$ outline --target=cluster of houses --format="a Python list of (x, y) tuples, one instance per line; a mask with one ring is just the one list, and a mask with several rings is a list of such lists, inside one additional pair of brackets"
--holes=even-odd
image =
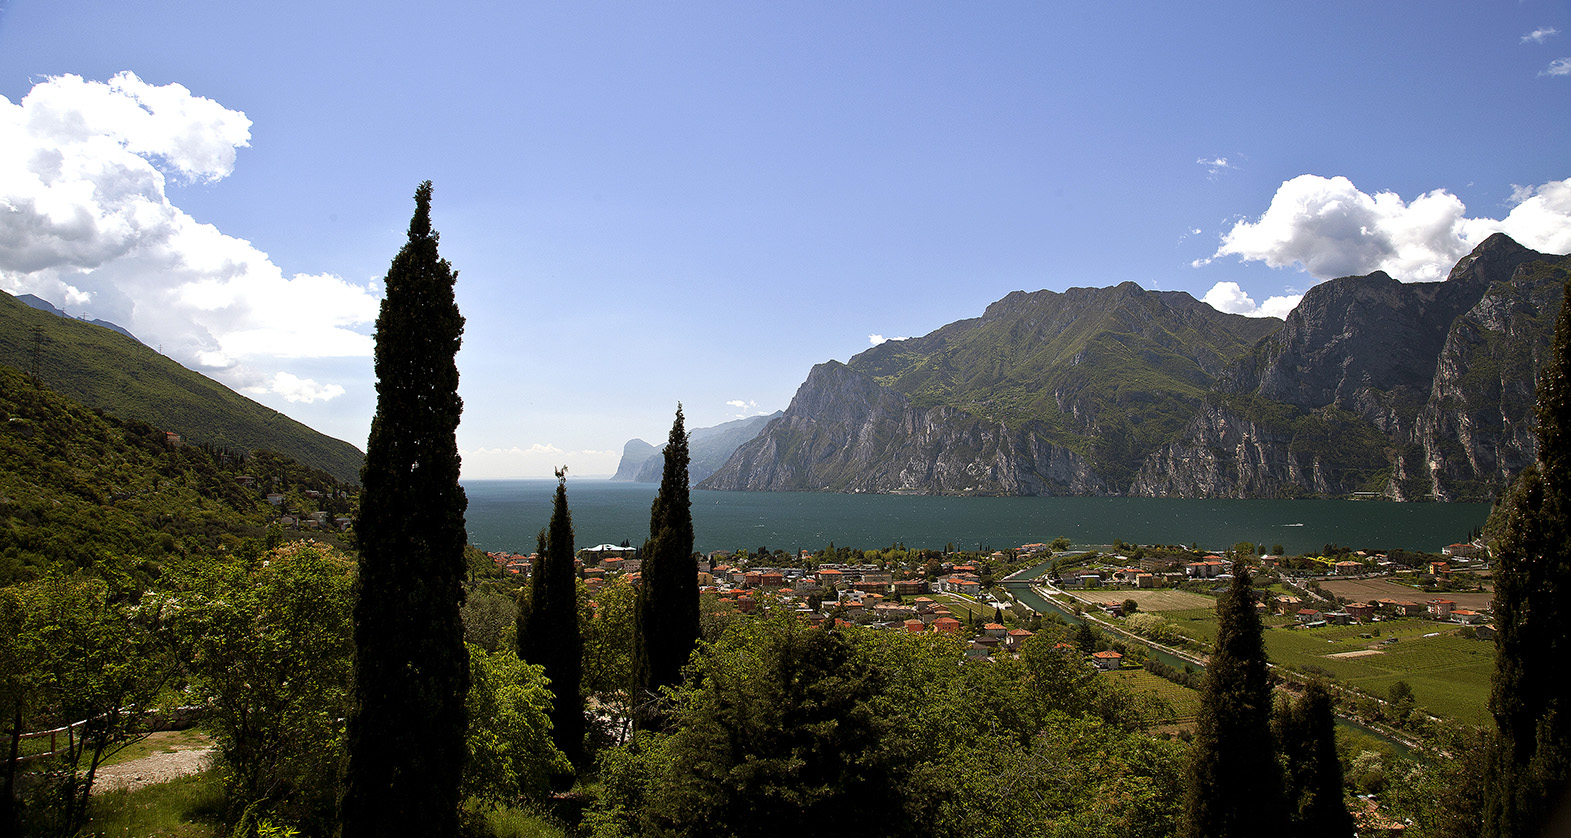
[(1299, 625), (1307, 627), (1330, 625), (1348, 625), (1373, 622), (1382, 618), (1423, 617), (1439, 622), (1476, 626), (1478, 630), (1492, 636), (1492, 627), (1486, 625), (1487, 615), (1481, 612), (1457, 607), (1457, 603), (1448, 599), (1432, 599), (1423, 604), (1404, 600), (1380, 599), (1369, 602), (1348, 603), (1330, 611), (1304, 606), (1300, 598), (1291, 596), (1278, 596), (1271, 602), (1277, 613), (1295, 616)]
[[(813, 570), (797, 567), (745, 567), (726, 563), (727, 554), (713, 554), (698, 561), (700, 591), (716, 594), (718, 607), (744, 613), (758, 612), (765, 599), (793, 609), (804, 620), (818, 627), (833, 622), (915, 633), (931, 632), (950, 635), (966, 640), (966, 657), (975, 659), (1015, 653), (1034, 633), (990, 621), (974, 633), (947, 607), (924, 594), (932, 592), (925, 577), (895, 579), (891, 570), (870, 564), (823, 564)], [(574, 569), (592, 593), (612, 579), (625, 576), (637, 584), (641, 562), (632, 548), (601, 545), (578, 551)], [(952, 592), (974, 596), (980, 592), (981, 580), (974, 565), (943, 565), (944, 575), (931, 587), (940, 592)], [(498, 551), (487, 554), (502, 571), (526, 579), (537, 556)], [(1117, 668), (1118, 661), (1097, 661), (1104, 668)]]
[[(332, 516), (329, 512), (319, 511), (292, 513), (284, 509), (286, 496), (279, 492), (266, 492), (263, 497), (272, 507), (279, 508), (282, 513), (277, 520), (280, 525), (288, 529), (325, 531), (334, 530), (342, 532), (349, 530), (352, 524), (352, 518), (348, 516)], [(307, 500), (319, 502), (330, 497), (319, 490), (308, 489), (301, 492)], [(256, 488), (257, 480), (254, 476), (243, 475), (235, 478), (237, 484), (246, 488)], [(348, 492), (341, 490), (332, 495), (337, 498), (346, 499), (350, 496)]]

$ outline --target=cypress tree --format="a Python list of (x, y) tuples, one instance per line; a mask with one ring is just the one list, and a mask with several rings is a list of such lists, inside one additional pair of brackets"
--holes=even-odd
[(1284, 783), (1289, 813), (1293, 816), (1294, 830), (1292, 834), (1304, 838), (1352, 838), (1356, 826), (1345, 802), (1342, 764), (1336, 747), (1334, 701), (1329, 689), (1321, 678), (1310, 680), (1302, 697), (1295, 701), (1283, 701), (1278, 706), (1275, 731), (1284, 759)]
[(1233, 565), (1233, 582), (1217, 603), (1218, 631), (1213, 652), (1207, 663), (1195, 738), (1186, 772), (1185, 802), (1179, 834), (1183, 838), (1239, 838), (1259, 835), (1271, 826), (1285, 821), (1286, 810), (1282, 802), (1280, 773), (1271, 731), (1272, 695), (1261, 627), (1247, 567), (1240, 560)]
[(356, 648), (355, 706), (348, 723), (348, 764), (342, 834), (348, 838), (393, 835), (451, 836), (457, 834), (460, 779), (465, 752), (468, 663), (460, 614), (463, 597), (466, 497), (458, 482), (460, 461), (455, 435), (462, 407), (455, 361), (464, 323), (454, 300), (455, 271), (438, 253), (438, 237), (430, 223), (430, 181), (419, 186), (407, 241), (389, 268), (376, 329), (375, 364), (378, 398), (362, 473), (361, 505), (356, 528), (360, 550), (354, 629)]
[[(1571, 489), (1571, 310), (1562, 302), (1550, 354), (1539, 377), (1536, 408), (1538, 449), (1537, 464), (1521, 473), (1504, 506), (1496, 514), (1495, 574), (1496, 664), (1489, 707), (1496, 722), (1496, 746), (1489, 758), (1482, 834), (1507, 838), (1527, 838), (1571, 828), (1571, 681), (1561, 669), (1571, 650)], [(1566, 282), (1566, 299), (1571, 299), (1571, 283)]]
[(553, 742), (576, 766), (581, 762), (585, 725), (581, 690), (582, 670), (582, 638), (579, 630), (576, 577), (574, 571), (574, 536), (566, 495), (566, 467), (555, 472), (559, 482), (548, 528), (540, 532), (538, 555), (531, 574), (530, 608), (519, 613), (518, 656), (527, 662), (542, 666), (554, 697), (551, 715)]
[(645, 544), (636, 617), (636, 646), (638, 681), (645, 709), (634, 717), (641, 727), (659, 726), (662, 716), (654, 708), (660, 688), (679, 684), (682, 670), (700, 636), (697, 567), (693, 554), (694, 537), (688, 481), (689, 451), (683, 413), (679, 403), (664, 453), (664, 466), (660, 488), (651, 510), (650, 540)]

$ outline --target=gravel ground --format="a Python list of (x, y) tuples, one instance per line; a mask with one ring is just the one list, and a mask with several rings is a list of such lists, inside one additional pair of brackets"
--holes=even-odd
[(148, 785), (166, 782), (183, 776), (200, 772), (207, 767), (213, 748), (203, 747), (178, 750), (154, 754), (140, 759), (100, 768), (95, 776), (93, 788), (94, 793), (124, 789), (135, 790)]

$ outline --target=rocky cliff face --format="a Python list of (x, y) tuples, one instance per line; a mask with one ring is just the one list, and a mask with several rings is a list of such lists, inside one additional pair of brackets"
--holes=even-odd
[(1571, 258), (1564, 257), (1520, 265), (1509, 280), (1493, 284), (1475, 306), (1453, 323), (1440, 352), (1428, 399), (1418, 415), (1410, 450), (1419, 460), (1414, 474), (1403, 473), (1393, 487), (1393, 495), (1414, 498), (1428, 496), (1443, 500), (1488, 498), (1537, 458), (1533, 416), (1537, 373), (1548, 353), (1567, 277), (1571, 275)]
[(610, 480), (626, 482), (637, 480), (640, 471), (644, 464), (660, 453), (661, 449), (648, 443), (641, 439), (633, 439), (625, 443), (623, 453), (616, 472)]
[(1118, 494), (1189, 497), (1385, 497), (1397, 500), (1488, 500), (1536, 455), (1531, 423), (1536, 371), (1548, 348), (1571, 258), (1537, 253), (1497, 234), (1460, 261), (1444, 282), (1404, 284), (1383, 273), (1332, 280), (1312, 288), (1283, 325), (1222, 315), (1182, 293), (1141, 291), (1137, 286), (1010, 294), (977, 318), (952, 323), (924, 337), (880, 345), (843, 363), (816, 366), (784, 415), (738, 451), (700, 488), (953, 494)]
[(698, 485), (698, 489), (1000, 495), (1103, 494), (1106, 488), (1080, 455), (1045, 440), (1039, 427), (1029, 426), (1013, 430), (998, 422), (984, 420), (947, 406), (917, 407), (904, 395), (843, 364), (831, 362), (814, 367), (784, 415), (772, 421), (754, 440), (742, 446), (720, 470)]
[(1480, 245), (1440, 283), (1401, 284), (1382, 273), (1334, 280), (1312, 288), (1278, 334), (1265, 339), (1230, 371), (1178, 439), (1147, 458), (1129, 491), (1140, 496), (1220, 497), (1344, 496), (1362, 492), (1394, 499), (1487, 500), (1536, 455), (1531, 421), (1537, 363), (1547, 348), (1570, 259), (1536, 253), (1499, 234)]

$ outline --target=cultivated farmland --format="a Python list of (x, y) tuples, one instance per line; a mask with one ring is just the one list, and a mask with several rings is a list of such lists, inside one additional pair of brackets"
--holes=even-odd
[(1141, 611), (1153, 612), (1164, 611), (1173, 611), (1214, 608), (1216, 602), (1213, 598), (1185, 591), (1173, 590), (1105, 590), (1095, 589), (1078, 593), (1085, 599), (1107, 604), (1120, 604), (1127, 599), (1133, 599)]
[(1391, 579), (1381, 578), (1364, 580), (1327, 580), (1320, 583), (1324, 591), (1349, 600), (1365, 602), (1380, 599), (1390, 599), (1410, 601), (1422, 604), (1431, 599), (1449, 599), (1456, 603), (1457, 607), (1477, 611), (1491, 608), (1492, 593), (1431, 593), (1399, 583)]
[[(1328, 672), (1339, 682), (1384, 698), (1395, 681), (1404, 680), (1411, 686), (1418, 704), (1436, 714), (1472, 724), (1488, 724), (1487, 704), (1494, 663), (1494, 645), (1490, 642), (1465, 639), (1457, 635), (1458, 626), (1418, 619), (1386, 621), (1369, 625), (1330, 626), (1307, 629), (1287, 626), (1291, 618), (1267, 617), (1264, 638), (1271, 663), (1302, 671), (1310, 666)], [(1216, 630), (1214, 612), (1199, 609), (1163, 614), (1183, 633), (1205, 644), (1214, 642)], [(1349, 652), (1378, 651), (1372, 655), (1346, 656)], [(1395, 637), (1396, 643), (1381, 642)]]

